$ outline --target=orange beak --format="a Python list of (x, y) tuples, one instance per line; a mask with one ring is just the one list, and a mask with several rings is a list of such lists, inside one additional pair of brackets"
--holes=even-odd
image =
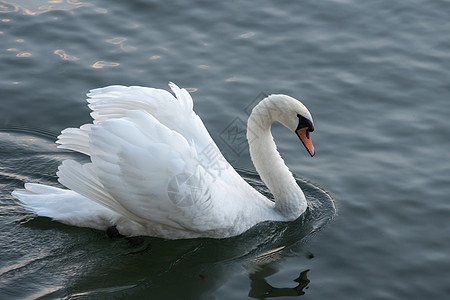
[(300, 139), (310, 155), (313, 156), (314, 156), (315, 152), (314, 147), (310, 138), (310, 132), (307, 130), (309, 129), (308, 127), (304, 127), (297, 130), (296, 132)]

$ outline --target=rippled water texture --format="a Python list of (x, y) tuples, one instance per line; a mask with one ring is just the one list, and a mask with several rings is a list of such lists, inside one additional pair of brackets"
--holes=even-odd
[[(450, 270), (449, 220), (450, 214), (450, 128), (448, 118), (450, 114), (450, 30), (448, 1), (304, 1), (300, 2), (272, 1), (170, 1), (0, 1), (0, 298), (90, 298), (107, 297), (169, 299), (231, 299), (302, 296), (314, 299), (446, 299), (450, 293), (448, 274)], [(316, 130), (311, 134), (317, 156), (310, 158), (294, 134), (276, 125), (272, 130), (280, 152), (288, 165), (309, 197), (311, 208), (304, 217), (291, 224), (262, 224), (242, 236), (225, 240), (208, 239), (169, 241), (154, 238), (110, 239), (103, 232), (66, 226), (25, 212), (9, 194), (27, 181), (58, 185), (55, 172), (60, 162), (67, 158), (87, 159), (82, 156), (56, 149), (54, 141), (59, 132), (66, 127), (76, 127), (91, 121), (85, 99), (87, 90), (113, 84), (138, 85), (166, 88), (169, 80), (188, 89), (193, 96), (196, 110), (227, 159), (237, 168), (252, 169), (243, 133), (250, 107), (266, 93), (285, 93), (302, 100), (313, 114)], [(260, 186), (254, 172), (240, 171), (254, 186)]]

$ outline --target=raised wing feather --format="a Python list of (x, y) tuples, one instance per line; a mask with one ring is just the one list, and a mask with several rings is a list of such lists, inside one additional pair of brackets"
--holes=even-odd
[(85, 124), (78, 128), (68, 128), (63, 130), (61, 135), (58, 138), (57, 143), (60, 144), (59, 148), (73, 150), (90, 156), (89, 139), (88, 135), (93, 124)]
[(93, 124), (82, 125), (78, 130), (73, 128), (64, 130), (57, 141), (60, 147), (77, 151), (89, 155), (93, 163), (82, 166), (74, 162), (62, 164), (58, 174), (61, 183), (75, 191), (139, 223), (159, 224), (173, 228), (195, 231), (217, 230), (218, 223), (225, 227), (226, 222), (218, 222), (223, 216), (222, 211), (228, 207), (223, 198), (211, 200), (214, 193), (223, 195), (238, 178), (234, 170), (224, 158), (210, 136), (199, 117), (194, 113), (192, 99), (187, 91), (171, 83), (170, 86), (176, 97), (164, 90), (140, 87), (112, 86), (91, 91), (88, 95), (89, 106), (92, 110)]
[[(148, 112), (162, 124), (184, 136), (186, 140), (193, 141), (197, 151), (199, 153), (214, 143), (203, 123), (193, 110), (193, 102), (191, 97), (185, 89), (181, 89), (171, 82), (170, 86), (177, 98), (176, 98), (166, 90), (135, 86), (128, 87), (122, 86), (111, 86), (103, 88), (91, 90), (87, 100), (92, 111), (91, 115), (94, 119), (93, 123), (97, 124), (109, 119), (114, 119), (123, 117), (128, 110), (140, 110)], [(90, 130), (90, 123), (77, 128), (71, 128), (64, 130), (57, 140), (59, 147), (76, 151), (90, 155), (89, 146), (86, 137)]]

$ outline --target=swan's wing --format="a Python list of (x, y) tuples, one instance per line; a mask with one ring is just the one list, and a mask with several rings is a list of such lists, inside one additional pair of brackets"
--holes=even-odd
[(58, 173), (61, 183), (73, 190), (102, 204), (142, 224), (146, 222), (162, 224), (174, 228), (195, 231), (215, 230), (226, 225), (220, 220), (227, 214), (223, 214), (222, 197), (214, 197), (225, 184), (219, 178), (212, 176), (199, 161), (194, 141), (188, 142), (184, 136), (162, 124), (148, 112), (132, 110), (125, 112), (122, 118), (110, 118), (92, 126), (88, 134), (91, 159), (92, 163), (82, 166), (74, 162), (62, 164)]
[[(91, 156), (92, 166), (82, 166), (74, 162), (63, 164), (59, 171), (60, 180), (65, 186), (114, 210), (137, 222), (150, 221), (176, 228), (204, 231), (217, 229), (227, 223), (219, 221), (226, 215), (225, 209), (233, 209), (232, 200), (225, 201), (226, 190), (236, 190), (236, 186), (248, 188), (245, 183), (225, 159), (211, 138), (200, 118), (194, 113), (192, 99), (187, 91), (170, 84), (176, 98), (167, 91), (154, 88), (114, 86), (93, 90), (88, 95), (94, 123), (64, 130), (57, 141), (61, 148), (71, 149)], [(97, 187), (100, 192), (94, 193)], [(124, 208), (128, 214), (123, 213)]]
[(93, 124), (85, 124), (78, 128), (68, 128), (63, 130), (58, 138), (57, 143), (60, 144), (59, 148), (67, 149), (79, 152), (90, 156), (89, 139), (88, 135)]
[[(148, 112), (162, 124), (174, 131), (179, 132), (188, 142), (193, 141), (198, 153), (202, 152), (214, 143), (201, 120), (193, 110), (193, 102), (191, 97), (185, 89), (181, 89), (171, 82), (170, 86), (176, 98), (166, 90), (135, 86), (128, 87), (124, 86), (111, 86), (103, 88), (91, 90), (87, 100), (92, 111), (91, 115), (94, 120), (94, 125), (104, 121), (123, 117), (129, 110), (139, 110)], [(79, 129), (71, 128), (64, 130), (58, 138), (59, 147), (76, 151), (89, 155), (91, 152), (89, 148), (88, 137), (90, 130), (90, 125), (83, 125)]]

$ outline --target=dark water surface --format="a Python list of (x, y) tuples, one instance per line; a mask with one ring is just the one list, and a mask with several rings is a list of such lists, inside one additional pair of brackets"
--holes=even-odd
[[(446, 299), (450, 294), (450, 225), (450, 42), (449, 1), (262, 1), (60, 1), (0, 1), (0, 258), (0, 299), (47, 298), (96, 298), (101, 297), (169, 299), (234, 299), (299, 296), (312, 299)], [(304, 217), (291, 224), (261, 224), (242, 236), (225, 240), (206, 239), (171, 241), (153, 238), (111, 240), (102, 232), (63, 225), (45, 218), (38, 218), (22, 209), (9, 194), (27, 181), (58, 185), (55, 171), (62, 160), (81, 156), (56, 149), (54, 141), (59, 131), (92, 121), (84, 99), (87, 90), (113, 84), (138, 85), (166, 88), (169, 81), (189, 89), (194, 99), (195, 109), (230, 162), (237, 168), (252, 168), (247, 148), (230, 135), (248, 117), (248, 109), (262, 93), (285, 93), (302, 100), (313, 114), (316, 130), (312, 135), (317, 154), (311, 159), (292, 133), (276, 125), (273, 131), (278, 147), (289, 168), (302, 179), (298, 181), (309, 198), (311, 209)], [(258, 186), (254, 173), (242, 171), (243, 175)], [(337, 206), (337, 214), (332, 221), (334, 210), (332, 198)]]

